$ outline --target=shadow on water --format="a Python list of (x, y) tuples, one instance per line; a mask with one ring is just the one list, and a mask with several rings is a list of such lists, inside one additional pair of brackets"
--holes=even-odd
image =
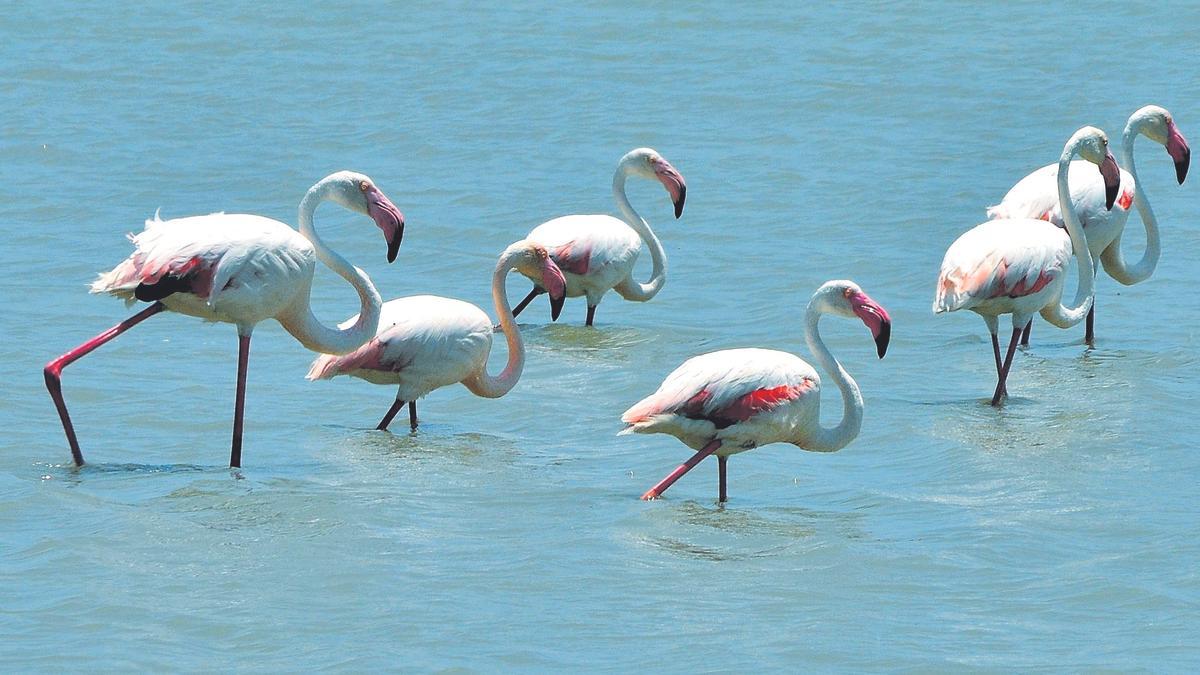
[(831, 528), (834, 539), (862, 538), (861, 523), (865, 514), (815, 510), (796, 507), (781, 507), (747, 510), (728, 504), (706, 504), (690, 501), (673, 504), (666, 500), (659, 500), (639, 517), (643, 531), (630, 534), (635, 546), (659, 550), (674, 556), (713, 561), (731, 561), (784, 556), (795, 549), (820, 546), (825, 537), (821, 534)]

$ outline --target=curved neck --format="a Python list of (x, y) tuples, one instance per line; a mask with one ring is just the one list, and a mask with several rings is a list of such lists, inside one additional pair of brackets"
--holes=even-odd
[(283, 327), (307, 348), (321, 353), (338, 354), (348, 353), (366, 343), (377, 332), (382, 302), (380, 295), (367, 275), (324, 244), (313, 226), (313, 216), (318, 205), (328, 198), (329, 185), (319, 182), (308, 191), (299, 206), (299, 230), (312, 244), (320, 260), (354, 287), (360, 298), (360, 311), (355, 323), (344, 329), (331, 328), (322, 323), (311, 311), (311, 276), (308, 287), (288, 309), (278, 317)]
[(648, 301), (658, 293), (665, 283), (667, 262), (665, 252), (659, 240), (644, 219), (639, 216), (630, 203), (625, 192), (625, 184), (629, 169), (622, 163), (614, 175), (612, 188), (615, 200), (625, 220), (646, 243), (651, 254), (652, 268), (651, 277), (646, 283), (634, 282), (622, 286), (622, 297), (635, 301)]
[(497, 377), (486, 373), (486, 363), (476, 378), (463, 383), (476, 395), (489, 398), (497, 398), (503, 396), (513, 388), (519, 380), (523, 370), (525, 351), (520, 333), (507, 298), (506, 287), (506, 280), (509, 273), (515, 266), (515, 254), (503, 256), (498, 262), (493, 276), (492, 291), (494, 306), (507, 342), (508, 358), (505, 368)]
[(1083, 229), (1072, 206), (1068, 176), (1072, 159), (1077, 153), (1080, 141), (1075, 139), (1063, 152), (1058, 164), (1057, 183), (1059, 205), (1074, 254), (1078, 260), (1078, 287), (1073, 307), (1067, 307), (1061, 304), (1061, 294), (1054, 301), (1052, 305), (1041, 310), (1043, 317), (1054, 325), (1065, 328), (1072, 326), (1085, 318), (1092, 305), (1094, 281), (1094, 266)]
[(806, 340), (809, 349), (824, 370), (832, 376), (841, 394), (843, 405), (843, 415), (841, 420), (835, 427), (827, 428), (820, 424), (818, 413), (817, 430), (805, 430), (805, 437), (796, 441), (806, 450), (824, 452), (830, 452), (838, 450), (850, 443), (860, 432), (864, 405), (861, 393), (856, 383), (826, 347), (819, 333), (818, 325), (822, 312), (810, 303), (806, 313)]
[(1120, 236), (1102, 253), (1102, 261), (1106, 272), (1120, 283), (1130, 285), (1146, 280), (1154, 273), (1161, 251), (1158, 224), (1137, 173), (1133, 153), (1134, 139), (1141, 133), (1145, 118), (1138, 118), (1129, 122), (1124, 130), (1122, 149), (1122, 161), (1134, 181), (1135, 194), (1134, 202), (1144, 226), (1146, 237), (1146, 246), (1141, 259), (1132, 266), (1126, 264), (1121, 253)]

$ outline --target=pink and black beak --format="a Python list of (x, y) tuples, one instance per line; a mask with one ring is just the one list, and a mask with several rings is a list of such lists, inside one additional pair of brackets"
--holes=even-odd
[(890, 341), (891, 325), (890, 317), (886, 310), (863, 292), (857, 291), (850, 294), (848, 298), (853, 311), (871, 331), (877, 347), (878, 358), (883, 358), (887, 350)]
[(1173, 120), (1168, 120), (1167, 125), (1168, 136), (1166, 146), (1168, 153), (1174, 161), (1178, 183), (1182, 184), (1185, 180), (1190, 163), (1190, 149), (1186, 140), (1176, 126)]
[(1112, 207), (1120, 190), (1120, 170), (1111, 152), (1106, 150), (1105, 158), (1099, 167), (1105, 186), (1105, 198), (1106, 210), (1111, 210)]
[(653, 168), (656, 178), (661, 182), (671, 198), (674, 208), (675, 218), (679, 218), (683, 211), (686, 195), (686, 183), (683, 177), (666, 159), (659, 157), (653, 164)]
[(548, 256), (545, 259), (545, 265), (542, 271), (542, 287), (549, 295), (552, 321), (556, 321), (562, 310), (565, 300), (566, 281), (562, 272), (553, 259)]
[(384, 234), (388, 248), (387, 259), (389, 263), (395, 262), (402, 239), (404, 227), (404, 219), (402, 214), (396, 206), (374, 185), (369, 185), (363, 191), (366, 200), (368, 213)]

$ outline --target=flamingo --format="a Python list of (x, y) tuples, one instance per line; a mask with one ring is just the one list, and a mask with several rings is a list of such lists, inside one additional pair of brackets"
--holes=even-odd
[(508, 359), (505, 369), (496, 377), (485, 372), (492, 344), (493, 324), (485, 312), (473, 304), (450, 298), (426, 295), (398, 298), (384, 304), (377, 334), (363, 346), (346, 355), (320, 355), (313, 363), (307, 376), (309, 380), (328, 379), (345, 374), (376, 384), (398, 384), (396, 400), (376, 428), (384, 431), (407, 401), (411, 430), (417, 429), (416, 400), (436, 389), (460, 382), (476, 395), (488, 398), (500, 398), (513, 388), (521, 376), (525, 354), (523, 342), (506, 296), (506, 278), (511, 270), (538, 277), (541, 286), (549, 290), (555, 318), (561, 310), (566, 284), (563, 274), (543, 246), (527, 239), (511, 244), (500, 256), (493, 275), (492, 292), (494, 305), (507, 341)]
[[(1148, 105), (1137, 110), (1129, 118), (1122, 134), (1122, 149), (1121, 194), (1110, 211), (1103, 207), (1105, 197), (1103, 183), (1094, 174), (1077, 172), (1070, 184), (1071, 200), (1083, 228), (1093, 262), (1103, 262), (1104, 271), (1123, 285), (1132, 285), (1148, 279), (1155, 270), (1160, 254), (1158, 225), (1147, 197), (1138, 180), (1133, 156), (1134, 140), (1140, 134), (1165, 147), (1175, 166), (1178, 184), (1184, 183), (1190, 162), (1190, 147), (1178, 129), (1170, 112), (1156, 105)], [(1056, 188), (1057, 165), (1048, 165), (1026, 176), (1011, 189), (999, 204), (988, 208), (988, 218), (1037, 218), (1050, 221), (1061, 227), (1064, 223)], [(1121, 237), (1132, 205), (1136, 205), (1145, 227), (1146, 247), (1141, 260), (1133, 266), (1126, 265), (1121, 252)], [(1086, 318), (1085, 341), (1094, 345), (1094, 319), (1095, 307), (1094, 303)], [(1027, 346), (1031, 325), (1026, 326), (1021, 343)]]
[[(1067, 328), (1083, 320), (1092, 303), (1093, 281), (1093, 264), (1082, 228), (1070, 204), (1069, 175), (1072, 159), (1077, 155), (1099, 166), (1106, 192), (1106, 205), (1111, 208), (1119, 189), (1119, 170), (1108, 146), (1108, 139), (1101, 130), (1084, 126), (1069, 139), (1059, 161), (1056, 181), (1066, 232), (1039, 219), (1004, 219), (987, 221), (962, 234), (948, 249), (941, 266), (933, 308), (935, 313), (968, 309), (977, 313), (984, 319), (990, 333), (999, 381), (990, 404), (997, 407), (1006, 392), (1006, 380), (1022, 329), (1036, 311), (1056, 326)], [(1066, 270), (1073, 252), (1079, 260), (1079, 282), (1074, 308), (1060, 305)], [(1012, 314), (1013, 332), (1005, 359), (1001, 363), (998, 336), (998, 317), (1002, 314)]]
[[(236, 324), (239, 337), (239, 355), (230, 467), (240, 467), (246, 378), (251, 333), (257, 323), (272, 316), (304, 346), (315, 351), (343, 353), (356, 349), (374, 334), (379, 320), (381, 297), (367, 275), (326, 246), (314, 230), (313, 215), (320, 202), (328, 200), (371, 217), (385, 235), (388, 262), (394, 261), (403, 236), (404, 216), (366, 175), (344, 171), (326, 177), (309, 189), (299, 206), (299, 234), (282, 222), (256, 215), (223, 213), (166, 220), (148, 220), (142, 233), (130, 236), (135, 252), (109, 272), (101, 273), (91, 287), (92, 293), (107, 293), (125, 299), (129, 305), (136, 300), (153, 302), (150, 306), (48, 363), (44, 370), (46, 384), (60, 416), (76, 466), (85, 463), (61, 390), (62, 369), (158, 312), (170, 310), (211, 321)], [(355, 287), (361, 302), (360, 320), (337, 331), (322, 324), (310, 311), (310, 291), (317, 258)]]
[[(638, 148), (629, 152), (620, 159), (613, 178), (612, 190), (624, 221), (608, 215), (569, 215), (547, 221), (530, 232), (527, 238), (546, 247), (566, 278), (566, 297), (587, 296), (586, 326), (592, 326), (597, 305), (608, 290), (612, 289), (628, 301), (647, 302), (662, 289), (666, 279), (666, 253), (649, 225), (632, 207), (625, 193), (625, 181), (630, 176), (655, 179), (662, 183), (673, 202), (675, 218), (681, 217), (686, 195), (686, 184), (682, 175), (654, 149)], [(652, 264), (651, 277), (647, 283), (636, 282), (631, 276), (643, 240), (649, 248)], [(513, 311), (515, 317), (536, 297), (546, 291), (540, 284), (540, 278), (528, 274), (535, 286)]]
[(641, 496), (643, 500), (656, 499), (678, 479), (711, 453), (718, 456), (719, 502), (727, 501), (726, 466), (728, 456), (774, 442), (787, 442), (809, 451), (834, 452), (848, 445), (860, 432), (864, 404), (858, 386), (822, 341), (817, 324), (824, 313), (861, 320), (871, 330), (879, 358), (884, 357), (890, 339), (891, 323), (888, 313), (850, 280), (827, 281), (812, 296), (806, 310), (806, 343), (823, 369), (832, 375), (843, 399), (843, 417), (836, 427), (824, 427), (819, 423), (821, 381), (815, 370), (801, 358), (786, 352), (757, 348), (723, 350), (692, 357), (671, 372), (656, 391), (624, 412), (621, 420), (629, 426), (619, 433), (668, 433), (698, 452)]

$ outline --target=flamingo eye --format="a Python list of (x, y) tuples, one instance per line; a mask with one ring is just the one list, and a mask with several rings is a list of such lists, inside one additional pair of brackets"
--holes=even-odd
[(360, 190), (364, 192), (368, 191), (371, 187), (370, 183), (366, 181), (362, 181), (359, 186)]

